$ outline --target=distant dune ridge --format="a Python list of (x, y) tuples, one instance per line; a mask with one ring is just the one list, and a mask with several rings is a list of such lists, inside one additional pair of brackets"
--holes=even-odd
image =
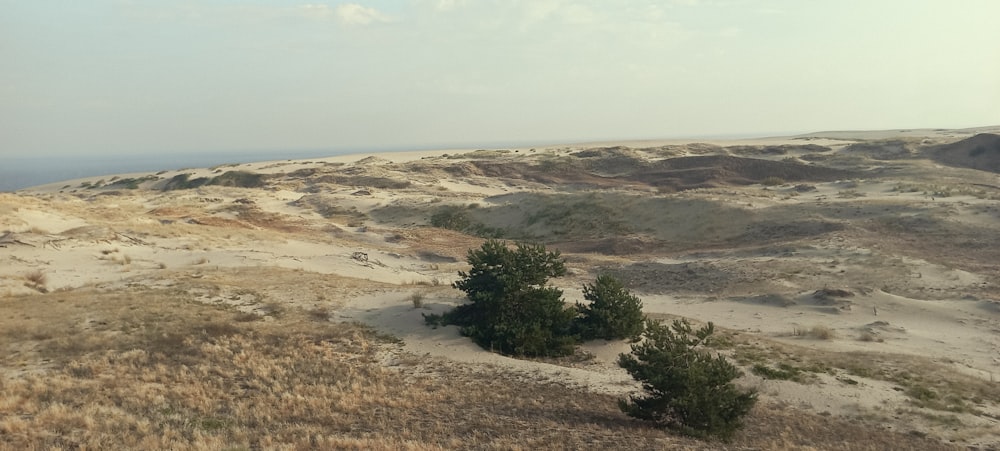
[[(654, 140), (531, 147), (344, 155), (81, 178), (0, 195), (0, 400), (0, 448), (138, 448), (583, 449), (992, 449), (1000, 447), (1000, 205), (1000, 126), (958, 130), (847, 131), (744, 140)], [(466, 253), (490, 237), (543, 244), (565, 257), (568, 275), (552, 280), (568, 303), (583, 302), (582, 285), (610, 273), (642, 300), (646, 314), (655, 319), (683, 318), (716, 324), (721, 339), (713, 349), (743, 368), (739, 384), (758, 389), (761, 400), (731, 444), (680, 438), (623, 416), (615, 402), (640, 388), (615, 362), (630, 344), (620, 341), (587, 342), (573, 358), (531, 361), (508, 358), (478, 348), (451, 326), (431, 329), (422, 315), (443, 312), (465, 301), (451, 284), (466, 267)]]
[(951, 166), (982, 170), (1000, 173), (1000, 134), (983, 133), (953, 143), (940, 145), (932, 151), (933, 159), (941, 163)]

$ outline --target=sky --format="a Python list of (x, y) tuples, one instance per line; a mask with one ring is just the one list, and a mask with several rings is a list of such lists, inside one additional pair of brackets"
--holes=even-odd
[(1000, 125), (1000, 0), (590, 0), (235, 1), (231, 0), (0, 0), (0, 157), (47, 157), (318, 149), (433, 148), (732, 135), (756, 136), (846, 129), (955, 128)]

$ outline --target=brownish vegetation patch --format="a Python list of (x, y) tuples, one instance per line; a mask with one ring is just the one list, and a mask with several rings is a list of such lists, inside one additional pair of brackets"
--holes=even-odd
[(763, 406), (750, 415), (746, 431), (729, 445), (672, 436), (641, 422), (630, 420), (617, 410), (615, 397), (591, 394), (557, 384), (528, 382), (506, 377), (500, 367), (491, 372), (451, 362), (405, 359), (397, 372), (378, 363), (377, 352), (388, 346), (369, 330), (353, 324), (314, 321), (309, 311), (292, 310), (272, 321), (241, 321), (231, 310), (191, 303), (171, 290), (140, 290), (114, 293), (96, 292), (18, 298), (5, 300), (13, 315), (39, 316), (40, 332), (25, 336), (10, 322), (0, 322), (0, 331), (9, 347), (33, 347), (50, 363), (33, 371), (10, 376), (19, 359), (8, 357), (1, 361), (6, 376), (0, 383), (0, 449), (85, 448), (114, 449), (337, 449), (580, 449), (584, 448), (673, 449), (801, 449), (808, 446), (824, 449), (950, 449), (935, 442), (799, 412)]
[(306, 225), (306, 221), (301, 218), (266, 211), (259, 208), (254, 205), (246, 204), (234, 204), (227, 207), (225, 210), (236, 214), (239, 220), (254, 226), (264, 229), (286, 232), (300, 232), (307, 229)]
[(204, 216), (200, 217), (190, 219), (191, 223), (199, 225), (227, 228), (248, 229), (252, 229), (253, 227), (245, 222), (238, 220), (213, 216)]

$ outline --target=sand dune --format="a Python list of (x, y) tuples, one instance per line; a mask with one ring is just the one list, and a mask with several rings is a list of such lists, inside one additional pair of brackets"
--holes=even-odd
[[(379, 351), (379, 365), (397, 369), (403, 361), (450, 362), (520, 381), (558, 382), (582, 393), (623, 396), (637, 387), (613, 361), (627, 343), (590, 343), (583, 348), (594, 358), (564, 362), (518, 360), (482, 351), (451, 328), (429, 329), (420, 314), (443, 311), (463, 301), (460, 292), (449, 287), (464, 266), (464, 255), (487, 235), (545, 243), (566, 256), (571, 275), (552, 282), (565, 290), (567, 302), (582, 301), (581, 286), (602, 272), (615, 275), (644, 300), (649, 315), (711, 321), (725, 329), (733, 345), (723, 351), (747, 370), (741, 383), (759, 388), (767, 405), (861, 422), (885, 431), (926, 435), (936, 441), (988, 448), (1000, 446), (1000, 295), (996, 262), (1000, 259), (1000, 191), (994, 152), (998, 127), (962, 130), (904, 130), (885, 132), (826, 132), (794, 137), (731, 141), (644, 141), (459, 152), (427, 151), (270, 162), (67, 181), (0, 196), (0, 304), (29, 303), (34, 297), (172, 289), (189, 301), (272, 319), (280, 309), (329, 314), (330, 323), (358, 321), (401, 340)], [(8, 380), (51, 371), (43, 338), (32, 344), (10, 332), (0, 372)], [(782, 363), (802, 370), (798, 380), (769, 380), (751, 371), (754, 366)], [(0, 330), (16, 330), (20, 318), (3, 317)]]

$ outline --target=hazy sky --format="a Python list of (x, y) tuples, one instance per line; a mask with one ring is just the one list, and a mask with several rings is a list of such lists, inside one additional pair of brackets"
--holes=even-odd
[(934, 127), (955, 128), (1000, 124), (1000, 0), (592, 0), (466, 0), (332, 1), (0, 0), (0, 157), (240, 150), (387, 148), (735, 134), (762, 134), (827, 130)]

